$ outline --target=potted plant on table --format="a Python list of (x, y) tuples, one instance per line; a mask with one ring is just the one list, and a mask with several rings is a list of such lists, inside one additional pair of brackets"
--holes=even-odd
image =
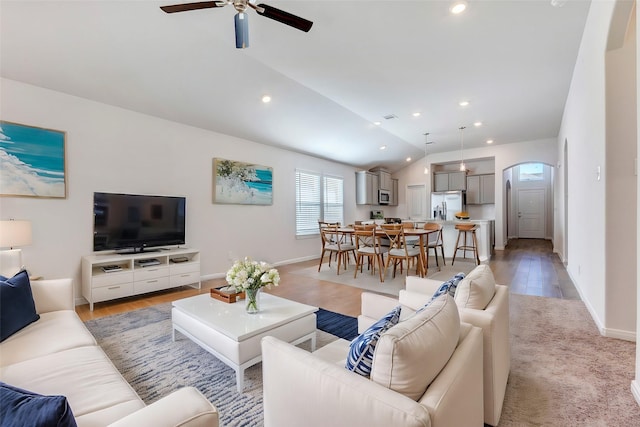
[(260, 262), (254, 261), (247, 257), (242, 260), (237, 260), (227, 273), (226, 278), (229, 285), (233, 286), (238, 292), (245, 292), (246, 311), (251, 314), (258, 313), (260, 309), (259, 296), (260, 289), (266, 286), (270, 287), (271, 285), (278, 286), (280, 278), (278, 271), (270, 265), (265, 262)]

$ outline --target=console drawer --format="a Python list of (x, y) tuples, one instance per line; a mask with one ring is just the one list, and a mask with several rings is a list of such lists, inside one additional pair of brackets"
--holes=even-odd
[(185, 272), (180, 274), (174, 274), (172, 271), (171, 280), (171, 286), (174, 287), (186, 285), (200, 282), (200, 271)]
[(129, 283), (125, 283), (115, 284), (93, 289), (91, 293), (92, 298), (93, 302), (97, 302), (121, 298), (133, 295), (133, 285), (130, 281)]
[(169, 271), (167, 266), (152, 266), (148, 267), (141, 267), (135, 269), (133, 279), (135, 282), (139, 281), (143, 281), (156, 278), (165, 277), (169, 275)]
[(174, 264), (170, 265), (170, 272), (172, 276), (181, 274), (185, 273), (198, 272), (200, 271), (200, 262), (185, 262), (187, 263)]
[(91, 282), (92, 288), (97, 288), (119, 284), (131, 283), (133, 279), (133, 274), (130, 270), (126, 272), (117, 272), (105, 273), (95, 276)]
[(164, 277), (154, 278), (142, 281), (137, 281), (133, 283), (134, 289), (134, 293), (137, 294), (152, 292), (169, 288), (170, 287), (168, 275)]

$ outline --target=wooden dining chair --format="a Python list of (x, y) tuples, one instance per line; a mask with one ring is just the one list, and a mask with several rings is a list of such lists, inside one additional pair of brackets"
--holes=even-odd
[(443, 245), (442, 226), (443, 225), (431, 222), (429, 222), (424, 224), (423, 228), (426, 230), (437, 230), (437, 232), (431, 233), (428, 236), (428, 244), (426, 250), (427, 256), (427, 260), (428, 258), (429, 250), (433, 250), (437, 267), (439, 271), (440, 269), (438, 258), (438, 248), (440, 248), (442, 259), (443, 265), (446, 265), (444, 252)]
[(388, 227), (382, 226), (383, 231), (390, 242), (390, 247), (385, 265), (384, 277), (386, 274), (389, 266), (392, 261), (394, 265), (393, 274), (394, 279), (395, 277), (398, 263), (400, 263), (401, 275), (403, 271), (403, 262), (407, 261), (407, 273), (409, 272), (411, 261), (415, 259), (416, 265), (416, 274), (423, 277), (422, 258), (420, 248), (413, 245), (408, 245), (406, 241), (406, 237), (402, 226), (398, 223), (399, 227)]
[[(322, 248), (324, 248), (325, 243), (323, 239), (322, 238), (322, 230), (327, 227), (338, 228), (341, 226), (340, 222), (329, 222), (318, 219), (318, 224), (321, 237)], [(331, 252), (330, 255), (330, 260), (331, 262), (331, 258), (334, 253), (335, 252)]]
[(342, 263), (344, 262), (345, 268), (348, 265), (350, 253), (355, 258), (355, 245), (350, 242), (343, 242), (341, 238), (341, 234), (338, 230), (338, 227), (329, 226), (321, 228), (322, 246), (322, 250), (318, 271), (320, 271), (324, 258), (326, 252), (329, 252), (329, 268), (331, 265), (331, 255), (335, 252), (338, 264), (337, 273), (339, 276)]
[[(416, 236), (405, 236), (405, 237), (407, 244), (415, 246), (415, 245), (419, 244), (419, 241), (420, 237)], [(408, 222), (404, 222), (402, 223), (403, 229), (414, 229), (415, 227), (415, 223), (410, 221)]]
[(375, 274), (377, 264), (381, 283), (384, 282), (383, 270), (384, 268), (384, 254), (388, 252), (388, 247), (381, 246), (380, 242), (380, 238), (376, 233), (377, 226), (375, 224), (367, 225), (354, 226), (354, 234), (356, 249), (355, 253), (356, 257), (356, 266), (354, 274), (355, 279), (359, 270), (362, 272), (365, 256), (367, 259), (369, 268), (371, 269), (371, 274)]

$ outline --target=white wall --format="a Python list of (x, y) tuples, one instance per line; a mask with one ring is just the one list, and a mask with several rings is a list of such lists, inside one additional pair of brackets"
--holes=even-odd
[(636, 207), (638, 195), (637, 179), (635, 173), (635, 161), (637, 157), (636, 90), (636, 42), (636, 30), (635, 19), (632, 19), (620, 45), (612, 46), (611, 32), (609, 36), (609, 50), (606, 54), (606, 204), (605, 216), (606, 226), (606, 285), (605, 326), (607, 336), (617, 336), (622, 331), (635, 331), (635, 310), (636, 290), (634, 286), (629, 286), (629, 277), (635, 277), (637, 273), (637, 263), (625, 261), (629, 259), (638, 259), (636, 245), (637, 211)]
[[(640, 352), (636, 345), (636, 355), (635, 378), (632, 384), (632, 391), (637, 402), (640, 404)], [(640, 81), (640, 34), (636, 29), (636, 83)], [(640, 122), (640, 84), (636, 84), (636, 127)], [(640, 307), (640, 268), (637, 267), (636, 284), (636, 307)], [(640, 341), (640, 315), (636, 315), (636, 343)], [(640, 253), (640, 226), (637, 226), (636, 237), (637, 235), (636, 247), (637, 253)], [(640, 194), (636, 203), (637, 212), (637, 225), (640, 224)], [(638, 172), (638, 160), (636, 156), (636, 182), (637, 188), (640, 188), (640, 175)], [(636, 26), (640, 18), (640, 8), (635, 4), (635, 14)], [(637, 152), (640, 153), (640, 131), (636, 136)]]
[[(605, 318), (605, 202), (606, 179), (605, 160), (605, 60), (606, 43), (614, 2), (592, 2), (575, 67), (569, 94), (567, 100), (557, 144), (557, 152), (560, 159), (565, 139), (568, 145), (568, 165), (561, 166), (568, 168), (568, 230), (564, 230), (563, 222), (556, 215), (556, 231), (563, 235), (567, 232), (569, 249), (567, 261), (567, 270), (598, 326), (602, 330)], [(556, 186), (556, 201), (563, 200), (564, 194), (563, 186), (559, 182)], [(601, 167), (601, 180), (597, 181), (596, 168)], [(563, 242), (561, 237), (556, 241)]]
[[(541, 140), (499, 145), (489, 145), (479, 148), (465, 149), (465, 158), (470, 160), (494, 157), (496, 178), (495, 211), (495, 232), (496, 250), (503, 250), (506, 243), (505, 219), (503, 210), (505, 193), (505, 185), (503, 171), (517, 164), (528, 162), (539, 162), (553, 165), (557, 165), (556, 139), (545, 139)], [(427, 189), (431, 189), (431, 174), (424, 176), (424, 161), (418, 161), (402, 170), (397, 172), (392, 176), (399, 179), (399, 203), (394, 216), (406, 217), (406, 186), (417, 184), (426, 184)], [(428, 154), (428, 163), (442, 163), (459, 161), (461, 154), (457, 151), (442, 153)]]
[[(608, 40), (611, 33), (627, 30), (628, 12), (625, 20), (613, 20), (616, 2), (592, 2), (575, 68), (558, 139), (557, 152), (563, 153), (565, 139), (568, 147), (568, 164), (561, 166), (567, 168), (568, 176), (567, 191), (568, 227), (566, 231), (560, 212), (556, 217), (557, 230), (556, 239), (561, 243), (566, 233), (568, 241), (567, 269), (600, 331), (603, 335), (635, 340), (637, 307), (636, 300), (637, 283), (628, 277), (636, 277), (638, 260), (635, 241), (637, 217), (634, 207), (637, 199), (637, 184), (634, 175), (634, 159), (637, 155), (637, 148), (630, 141), (636, 141), (635, 118), (614, 116), (635, 114), (635, 106), (630, 106), (630, 89), (636, 90), (631, 82), (635, 55), (630, 59), (630, 47), (607, 54)], [(564, 182), (556, 182), (556, 202), (564, 199)], [(558, 181), (564, 180), (563, 174), (558, 174)], [(600, 181), (596, 174), (600, 167)], [(622, 211), (630, 208), (631, 214)]]
[[(180, 124), (9, 80), (1, 79), (1, 111), (3, 120), (66, 131), (66, 165), (68, 198), (64, 199), (48, 199), (5, 197), (0, 199), (0, 215), (3, 220), (10, 218), (32, 220), (33, 245), (23, 248), (24, 261), (31, 273), (49, 278), (74, 277), (76, 296), (80, 295), (80, 257), (92, 253), (92, 199), (94, 191), (187, 196), (187, 246), (201, 250), (202, 273), (205, 278), (223, 275), (233, 262), (228, 258), (248, 256), (275, 264), (319, 257), (319, 238), (295, 239), (295, 168), (329, 173), (344, 178), (345, 222), (369, 218), (369, 208), (355, 206), (355, 168)], [(273, 167), (274, 199), (272, 206), (221, 205), (212, 203), (212, 161), (214, 157), (258, 163)]]

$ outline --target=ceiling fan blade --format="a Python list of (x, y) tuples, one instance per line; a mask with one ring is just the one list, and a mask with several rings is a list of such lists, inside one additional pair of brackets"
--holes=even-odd
[(264, 4), (258, 4), (258, 8), (263, 8), (262, 12), (258, 9), (256, 10), (258, 14), (274, 20), (305, 32), (307, 32), (311, 29), (313, 22), (307, 20), (271, 6)]
[(198, 2), (164, 6), (159, 7), (166, 13), (171, 13), (187, 11), (203, 9), (209, 8), (222, 7), (227, 4), (220, 1), (206, 1), (202, 2)]

